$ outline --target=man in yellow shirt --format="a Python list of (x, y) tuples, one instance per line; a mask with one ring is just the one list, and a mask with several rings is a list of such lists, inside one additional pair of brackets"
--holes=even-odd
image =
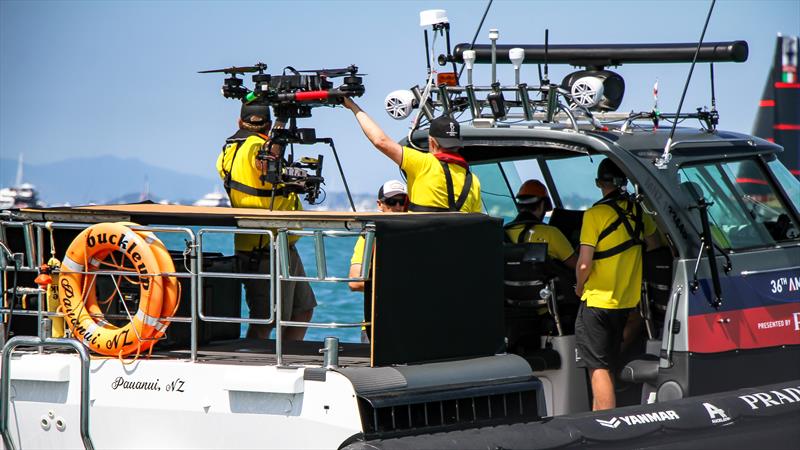
[(516, 196), (516, 201), (519, 213), (515, 219), (504, 227), (508, 240), (513, 243), (544, 243), (548, 244), (547, 252), (549, 257), (562, 263), (574, 270), (577, 260), (577, 254), (572, 246), (560, 230), (552, 226), (543, 224), (542, 220), (546, 212), (552, 210), (552, 205), (545, 185), (537, 180), (527, 180), (520, 188)]
[(342, 104), (352, 111), (366, 136), (375, 147), (398, 165), (408, 176), (409, 210), (413, 212), (481, 212), (481, 204), (480, 183), (477, 176), (471, 173), (468, 163), (456, 152), (463, 146), (460, 136), (460, 125), (452, 118), (444, 116), (432, 120), (429, 132), (427, 153), (400, 145), (387, 136), (379, 126), (350, 98), (346, 98)]
[[(380, 212), (407, 212), (408, 206), (408, 197), (406, 184), (398, 180), (389, 180), (380, 187), (378, 192), (377, 207)], [(354, 248), (350, 263), (349, 278), (356, 278), (361, 276), (364, 257), (365, 241), (364, 236), (359, 236)], [(364, 299), (364, 318), (365, 322), (371, 321), (371, 295), (367, 293)], [(352, 291), (365, 292), (365, 282), (361, 281), (348, 282), (349, 287)], [(369, 331), (366, 326), (362, 326), (361, 337), (361, 343), (369, 343)]]
[[(389, 180), (380, 187), (378, 192), (377, 207), (380, 212), (406, 212), (408, 208), (408, 200), (406, 184), (398, 180)], [(359, 236), (353, 251), (349, 273), (349, 278), (355, 278), (361, 275), (364, 252), (365, 240), (363, 236)], [(349, 282), (348, 284), (351, 291), (364, 291), (364, 282)]]
[[(260, 152), (267, 151), (267, 158), (276, 158), (280, 149), (277, 145), (270, 145), (268, 134), (272, 126), (269, 107), (264, 105), (243, 104), (239, 120), (239, 130), (227, 140), (217, 160), (216, 167), (233, 207), (292, 211), (302, 209), (298, 196), (281, 185), (274, 186), (262, 179), (267, 164), (264, 157), (258, 157)], [(264, 235), (236, 234), (234, 239), (237, 261), (241, 272), (270, 274), (268, 238)], [(283, 282), (282, 287), (282, 320), (310, 321), (316, 304), (314, 294), (308, 282)], [(269, 280), (259, 279), (244, 280), (246, 298), (251, 318), (263, 319), (268, 317)], [(291, 237), (289, 258), (291, 275), (305, 276), (303, 265), (294, 244), (298, 237)], [(264, 339), (268, 338), (273, 326), (250, 324), (247, 333), (248, 337)], [(290, 327), (284, 329), (284, 337), (288, 340), (303, 340), (307, 328)], [(283, 126), (284, 121), (279, 117), (274, 127), (279, 128)]]
[(628, 316), (633, 308), (639, 304), (641, 294), (643, 245), (650, 249), (658, 246), (655, 223), (625, 192), (627, 177), (611, 159), (603, 159), (598, 168), (596, 184), (603, 194), (603, 198), (584, 213), (580, 239), (580, 247), (576, 271), (576, 293), (582, 300), (575, 326), (576, 354), (579, 366), (588, 368), (593, 394), (593, 410), (611, 409), (616, 406), (612, 369), (618, 362), (623, 333)]

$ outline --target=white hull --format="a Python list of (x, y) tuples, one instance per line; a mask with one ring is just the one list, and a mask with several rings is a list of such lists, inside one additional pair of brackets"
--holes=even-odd
[[(362, 431), (354, 389), (349, 380), (335, 371), (326, 371), (326, 381), (304, 380), (304, 368), (280, 369), (274, 366), (206, 363), (194, 363), (184, 360), (140, 360), (126, 365), (115, 359), (93, 359), (91, 365), (90, 388), (90, 436), (97, 449), (150, 448), (281, 448), (336, 448), (349, 437)], [(9, 428), (17, 448), (83, 448), (79, 429), (80, 407), (80, 365), (78, 356), (28, 353), (12, 359)]]

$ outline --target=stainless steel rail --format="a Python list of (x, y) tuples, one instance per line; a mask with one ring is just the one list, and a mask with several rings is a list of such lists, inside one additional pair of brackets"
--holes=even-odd
[(23, 346), (35, 347), (40, 346), (70, 347), (77, 352), (81, 361), (80, 408), (80, 434), (84, 447), (88, 450), (93, 450), (94, 446), (90, 434), (90, 359), (88, 350), (81, 342), (72, 339), (54, 338), (42, 339), (38, 337), (16, 336), (8, 341), (2, 349), (2, 375), (0, 385), (0, 432), (6, 450), (13, 450), (17, 448), (12, 440), (9, 429), (10, 410), (9, 406), (11, 377), (10, 365), (12, 352), (18, 347)]
[(268, 237), (268, 246), (272, 249), (274, 242), (274, 236), (272, 230), (254, 229), (224, 228), (204, 228), (199, 230), (197, 234), (198, 242), (198, 269), (196, 273), (198, 283), (201, 288), (204, 278), (262, 279), (269, 280), (269, 317), (265, 319), (223, 317), (219, 316), (208, 316), (204, 314), (204, 305), (203, 288), (197, 290), (198, 317), (202, 320), (208, 322), (215, 322), (257, 324), (269, 325), (275, 321), (275, 283), (272, 269), (275, 265), (275, 257), (274, 252), (269, 252), (270, 274), (254, 273), (239, 273), (207, 272), (203, 271), (203, 244), (205, 235), (213, 233), (246, 234), (253, 234), (264, 235)]
[[(278, 364), (282, 366), (282, 326), (331, 329), (359, 327), (370, 324), (365, 322), (351, 323), (315, 323), (281, 320), (281, 281), (292, 282), (344, 282), (367, 281), (372, 260), (375, 237), (374, 224), (365, 224), (363, 231), (281, 229), (276, 239), (272, 230), (259, 228), (201, 228), (196, 232), (187, 227), (157, 226), (143, 226), (130, 224), (129, 228), (136, 231), (184, 233), (186, 237), (187, 247), (183, 255), (188, 261), (187, 273), (179, 272), (167, 272), (142, 276), (167, 276), (190, 279), (191, 317), (170, 317), (171, 322), (190, 322), (190, 355), (192, 362), (198, 359), (198, 321), (275, 325), (277, 334), (276, 341), (276, 353)], [(259, 234), (268, 236), (270, 249), (270, 274), (253, 273), (207, 272), (203, 270), (204, 237), (212, 233), (247, 234)], [(269, 317), (265, 319), (259, 318), (221, 317), (204, 314), (202, 283), (204, 278), (264, 279), (270, 282)], [(363, 236), (365, 240), (362, 269), (359, 277), (341, 277), (329, 276), (324, 243), (326, 238), (356, 237)], [(22, 227), (24, 232), (25, 254), (28, 258), (27, 265), (18, 270), (37, 273), (38, 265), (45, 261), (44, 237), (46, 232), (57, 230), (82, 230), (92, 225), (87, 223), (51, 222), (24, 222), (0, 221), (0, 235), (5, 236), (5, 226)], [(317, 269), (316, 277), (294, 276), (289, 272), (289, 235), (311, 237), (314, 241), (315, 257)], [(38, 289), (37, 311), (13, 310), (14, 315), (38, 316), (37, 335), (43, 336), (43, 325), (52, 317), (63, 317), (63, 313), (44, 311), (45, 292)], [(96, 275), (124, 276), (132, 273), (119, 270), (98, 270), (90, 273)], [(108, 318), (131, 318), (125, 314), (108, 314)], [(0, 308), (0, 314), (11, 314), (11, 308)], [(312, 221), (315, 226), (321, 225), (316, 221)], [(4, 267), (0, 267), (4, 272), (9, 270)], [(85, 275), (91, 272), (81, 271)]]
[[(364, 232), (329, 230), (294, 230), (282, 229), (278, 231), (277, 247), (278, 266), (277, 264), (279, 282), (275, 284), (276, 290), (276, 298), (281, 299), (282, 281), (319, 282), (340, 282), (363, 281), (367, 279), (372, 259), (374, 240), (374, 225), (366, 225)], [(365, 241), (361, 275), (356, 278), (328, 276), (327, 263), (325, 256), (324, 238), (328, 237), (335, 238), (361, 236), (363, 233)], [(290, 250), (289, 235), (313, 237), (317, 268), (317, 277), (291, 275), (290, 270), (289, 254)], [(282, 327), (325, 328), (354, 328), (369, 325), (369, 322), (349, 323), (323, 323), (303, 322), (282, 320), (282, 302), (277, 300), (276, 343), (276, 357), (278, 366), (284, 366), (282, 351), (283, 338), (282, 333)]]

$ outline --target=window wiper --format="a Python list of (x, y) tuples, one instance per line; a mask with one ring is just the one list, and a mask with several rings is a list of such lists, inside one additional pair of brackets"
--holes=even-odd
[[(708, 214), (708, 208), (713, 205), (713, 202), (708, 202), (702, 197), (697, 200), (697, 205), (689, 207), (689, 210), (695, 209), (699, 210), (702, 229), (700, 250), (696, 261), (691, 288), (692, 292), (696, 292), (699, 288), (698, 273), (700, 260), (705, 249), (709, 262), (709, 267), (711, 274), (714, 298), (709, 303), (715, 308), (720, 308), (723, 302), (721, 288), (721, 283), (717, 265), (715, 250), (716, 245), (713, 240)], [(719, 251), (726, 259), (725, 272), (728, 273), (732, 268), (730, 260), (724, 251)]]

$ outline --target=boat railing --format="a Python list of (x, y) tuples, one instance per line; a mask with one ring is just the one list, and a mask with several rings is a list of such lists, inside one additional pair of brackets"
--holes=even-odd
[[(279, 280), (293, 282), (365, 282), (369, 275), (374, 243), (374, 226), (367, 225), (363, 232), (335, 230), (305, 230), (283, 229), (278, 231), (277, 253), (279, 261), (277, 269)], [(325, 238), (338, 238), (363, 236), (365, 241), (361, 272), (358, 277), (337, 277), (328, 275), (327, 261), (325, 250)], [(293, 275), (290, 270), (290, 243), (289, 236), (304, 236), (313, 238), (313, 243), (316, 265), (316, 277)], [(278, 365), (283, 366), (282, 344), (283, 340), (282, 327), (321, 328), (360, 328), (370, 324), (369, 322), (343, 323), (319, 323), (281, 320), (282, 308), (282, 302), (278, 301), (277, 306), (276, 342), (276, 356)], [(276, 283), (276, 298), (281, 298), (281, 283)]]
[[(127, 225), (134, 231), (184, 234), (186, 247), (183, 252), (185, 271), (139, 274), (138, 276), (166, 276), (189, 279), (190, 317), (172, 316), (170, 322), (190, 323), (190, 354), (193, 362), (198, 359), (198, 323), (203, 322), (214, 322), (244, 324), (276, 325), (276, 357), (279, 365), (283, 365), (281, 327), (329, 328), (327, 329), (364, 327), (368, 322), (343, 323), (335, 322), (301, 322), (281, 319), (281, 302), (275, 300), (281, 298), (281, 284), (278, 280), (288, 282), (332, 282), (336, 283), (365, 282), (369, 276), (374, 244), (374, 225), (367, 223), (360, 231), (344, 230), (312, 230), (280, 228), (276, 238), (273, 230), (262, 228), (240, 228), (224, 227), (192, 229), (188, 227)], [(210, 278), (251, 279), (262, 279), (269, 282), (269, 316), (265, 318), (224, 317), (207, 314), (202, 286), (204, 281)], [(266, 236), (273, 251), (269, 252), (269, 273), (244, 273), (204, 270), (205, 240), (208, 235), (221, 233), (234, 234), (256, 234)], [(22, 227), (24, 246), (24, 262), (11, 267), (0, 265), (0, 271), (7, 272), (14, 270), (22, 272), (37, 273), (39, 265), (47, 262), (45, 239), (48, 232), (51, 240), (50, 248), (54, 248), (53, 233), (57, 230), (83, 230), (92, 223), (12, 221), (0, 221), (0, 242), (7, 247), (6, 227)], [(361, 274), (356, 277), (333, 276), (328, 269), (325, 250), (325, 238), (349, 238), (362, 236), (365, 241)], [(14, 293), (0, 279), (0, 290), (4, 295), (37, 295), (37, 311), (0, 306), (0, 314), (37, 316), (37, 334), (44, 338), (50, 337), (46, 331), (48, 319), (65, 317), (61, 311), (46, 311), (46, 290), (41, 288), (17, 287)], [(316, 276), (302, 276), (290, 273), (289, 254), (291, 250), (289, 236), (301, 236), (313, 239), (314, 256), (316, 263)], [(90, 273), (94, 275), (125, 276), (131, 273), (126, 271), (98, 269)], [(104, 318), (132, 320), (129, 311), (124, 314), (105, 313)], [(321, 224), (317, 221), (309, 221), (309, 226), (317, 227)], [(5, 248), (0, 250), (16, 256), (12, 249)], [(293, 220), (291, 226), (303, 225), (302, 221)], [(0, 255), (0, 260), (5, 261), (5, 256)]]
[(91, 450), (95, 449), (90, 434), (90, 358), (89, 351), (80, 341), (73, 339), (49, 338), (26, 336), (14, 336), (2, 347), (2, 375), (0, 379), (0, 432), (5, 449), (10, 450), (16, 449), (10, 433), (9, 425), (11, 408), (7, 407), (10, 399), (11, 377), (11, 355), (16, 348), (22, 346), (31, 347), (35, 346), (66, 347), (73, 349), (80, 356), (80, 423), (79, 428), (82, 441), (85, 449)]

